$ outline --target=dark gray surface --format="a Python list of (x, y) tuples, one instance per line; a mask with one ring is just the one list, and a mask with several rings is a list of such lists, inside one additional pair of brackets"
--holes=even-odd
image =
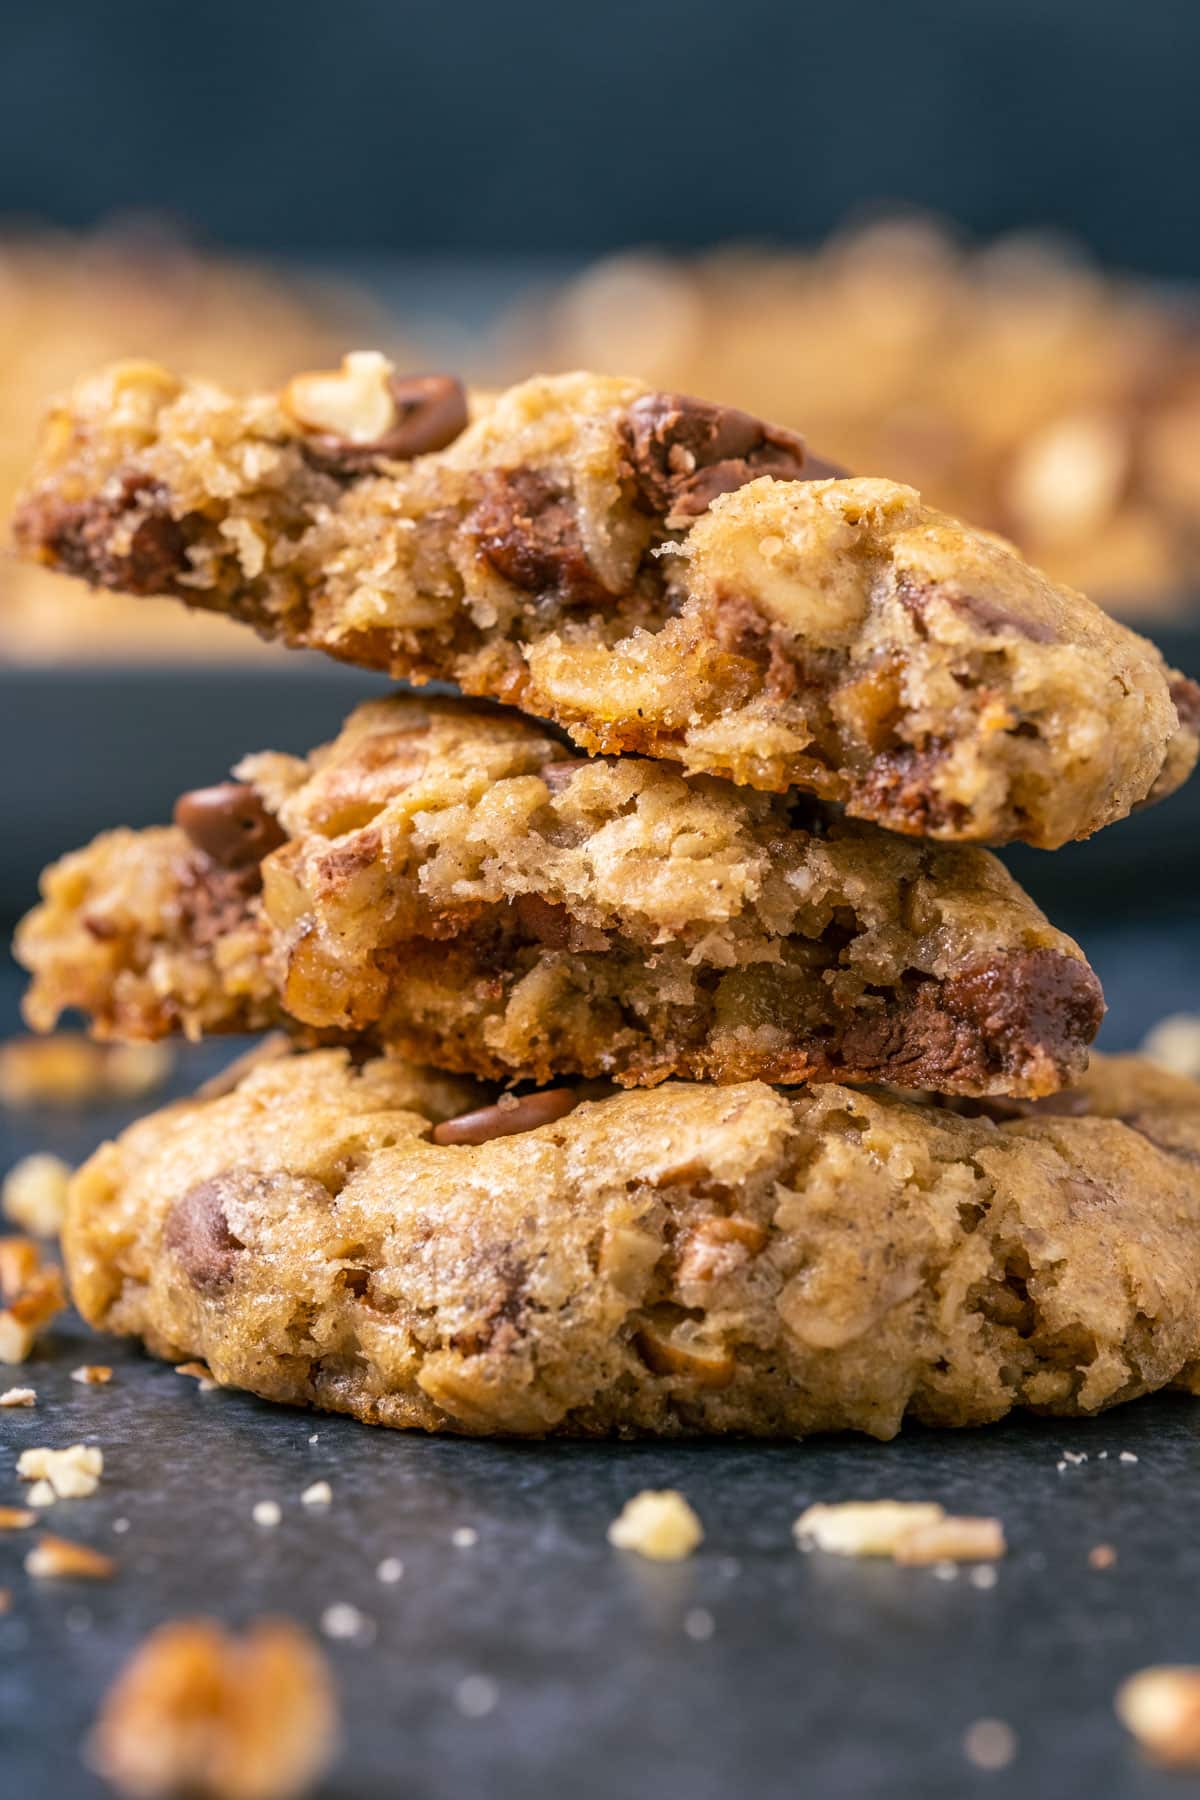
[[(107, 1458), (100, 1494), (53, 1509), (52, 1528), (116, 1553), (121, 1569), (111, 1585), (35, 1584), (24, 1575), (22, 1535), (0, 1536), (0, 1585), (13, 1589), (12, 1611), (0, 1620), (0, 1791), (39, 1800), (86, 1800), (101, 1791), (79, 1762), (79, 1740), (120, 1658), (160, 1619), (202, 1610), (236, 1621), (263, 1611), (285, 1611), (316, 1627), (326, 1605), (349, 1600), (372, 1621), (373, 1642), (328, 1645), (346, 1710), (346, 1752), (321, 1791), (326, 1800), (515, 1800), (571, 1794), (578, 1800), (722, 1800), (747, 1794), (834, 1800), (934, 1800), (978, 1793), (1023, 1800), (1131, 1800), (1186, 1791), (1139, 1760), (1111, 1714), (1111, 1695), (1123, 1675), (1151, 1661), (1200, 1658), (1194, 1600), (1200, 1557), (1193, 1521), (1200, 1490), (1200, 1406), (1179, 1396), (1154, 1399), (1080, 1425), (1026, 1422), (965, 1434), (910, 1433), (888, 1447), (854, 1439), (771, 1445), (514, 1446), (402, 1436), (215, 1392), (68, 1323), (15, 1378), (37, 1386), (36, 1412), (0, 1412), (0, 1504), (19, 1497), (13, 1465), (23, 1445), (96, 1440)], [(958, 1576), (797, 1554), (788, 1528), (803, 1504), (852, 1496), (934, 1497), (959, 1510), (999, 1513), (1013, 1546), (989, 1592)], [(1117, 1006), (1109, 1045), (1131, 1044), (1167, 1008), (1200, 1004), (1200, 927), (1193, 913), (1139, 933), (1109, 924), (1084, 938)], [(632, 1491), (678, 1485), (703, 1517), (707, 1541), (685, 1566), (652, 1566), (609, 1549), (604, 1530)], [(124, 1118), (122, 1113), (0, 1115), (0, 1166), (36, 1147), (77, 1159)], [(978, 1717), (1004, 1718), (1018, 1735), (1017, 1759), (1001, 1773), (979, 1772), (963, 1756), (962, 1733)], [(495, 1710), (474, 1720), (458, 1711), (458, 1684), (475, 1674), (496, 1683)], [(185, 1055), (174, 1086), (185, 1089), (227, 1054), (212, 1045)], [(110, 1387), (81, 1388), (68, 1375), (80, 1361), (101, 1359), (117, 1369)], [(328, 1512), (301, 1507), (300, 1491), (324, 1477), (335, 1492)], [(0, 1029), (13, 1027), (17, 982), (0, 971)], [(285, 1515), (274, 1532), (253, 1525), (251, 1508), (274, 1497)], [(1103, 1541), (1119, 1550), (1114, 1570), (1091, 1571), (1086, 1552)], [(403, 1580), (384, 1587), (373, 1572), (385, 1555), (404, 1560)], [(474, 1549), (455, 1548), (450, 1535), (462, 1525), (479, 1533)], [(711, 1638), (692, 1637), (698, 1613), (712, 1616)], [(1089, 1461), (1058, 1470), (1064, 1446)]]

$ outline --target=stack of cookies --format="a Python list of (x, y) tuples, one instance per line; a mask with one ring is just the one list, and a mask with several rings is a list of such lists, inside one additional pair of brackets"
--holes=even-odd
[(176, 598), (246, 621), (266, 637), (474, 697), (372, 699), (311, 755), (250, 754), (223, 784), (182, 797), (169, 827), (108, 833), (53, 868), (17, 939), (36, 1027), (76, 1006), (106, 1038), (271, 1031), (216, 1088), (140, 1122), (75, 1177), (64, 1244), (75, 1298), (88, 1319), (173, 1359), (204, 1358), (220, 1382), (386, 1424), (485, 1433), (896, 1431), (906, 1416), (944, 1425), (991, 1421), (1018, 1405), (1079, 1414), (1191, 1376), (1200, 1363), (1200, 1088), (1130, 1059), (1087, 1059), (1104, 1007), (1094, 972), (981, 844), (1062, 845), (1171, 792), (1197, 759), (1200, 693), (1143, 640), (1025, 564), (1005, 542), (928, 509), (913, 490), (819, 465), (796, 436), (725, 408), (580, 373), (469, 399), (450, 377), (400, 378), (380, 355), (246, 399), (141, 363), (104, 372), (53, 413), (16, 525), (25, 553), (103, 588)]

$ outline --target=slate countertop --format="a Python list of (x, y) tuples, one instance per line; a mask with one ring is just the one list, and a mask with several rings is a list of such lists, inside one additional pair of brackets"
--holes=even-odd
[[(12, 1609), (0, 1619), (0, 1746), (6, 1794), (92, 1800), (103, 1791), (79, 1760), (80, 1740), (119, 1661), (162, 1618), (206, 1610), (235, 1621), (263, 1612), (287, 1612), (317, 1629), (328, 1605), (349, 1601), (367, 1621), (361, 1639), (327, 1643), (346, 1713), (346, 1751), (320, 1791), (323, 1800), (528, 1800), (531, 1794), (586, 1800), (722, 1800), (749, 1792), (768, 1800), (937, 1800), (976, 1793), (1023, 1800), (1180, 1795), (1188, 1783), (1145, 1765), (1112, 1715), (1112, 1694), (1124, 1675), (1150, 1662), (1200, 1659), (1195, 1597), (1200, 1579), (1200, 1405), (1181, 1396), (1158, 1397), (1081, 1424), (1025, 1421), (965, 1434), (908, 1433), (889, 1446), (852, 1438), (792, 1444), (511, 1445), (404, 1436), (197, 1388), (196, 1383), (68, 1319), (14, 1378), (37, 1387), (37, 1409), (0, 1412), (0, 1504), (19, 1498), (14, 1461), (25, 1445), (97, 1441), (107, 1464), (98, 1495), (54, 1507), (50, 1528), (114, 1553), (120, 1569), (110, 1584), (32, 1582), (21, 1567), (30, 1534), (0, 1535), (0, 1586), (12, 1589)], [(990, 1589), (963, 1568), (955, 1576), (796, 1552), (789, 1526), (808, 1502), (852, 1497), (936, 1498), (954, 1510), (999, 1514), (1012, 1546)], [(1200, 921), (1191, 913), (1136, 933), (1112, 924), (1083, 935), (1115, 1006), (1108, 1043), (1123, 1048), (1169, 1007), (1200, 1004)], [(706, 1542), (685, 1565), (652, 1565), (610, 1549), (604, 1533), (625, 1499), (642, 1487), (679, 1486), (703, 1518)], [(40, 1111), (0, 1116), (0, 1167), (36, 1147), (77, 1160), (128, 1114)], [(979, 1718), (1002, 1719), (1017, 1736), (1009, 1766), (982, 1771), (964, 1753), (964, 1731)], [(173, 1088), (183, 1092), (227, 1057), (227, 1045), (185, 1052)], [(94, 1359), (115, 1366), (110, 1386), (76, 1385), (69, 1370)], [(18, 982), (0, 973), (0, 1030), (13, 1030)], [(321, 1478), (333, 1487), (329, 1509), (302, 1507), (301, 1490)], [(284, 1509), (276, 1530), (254, 1525), (253, 1503), (270, 1497)], [(1087, 1551), (1102, 1542), (1117, 1548), (1115, 1567), (1092, 1570)], [(384, 1585), (375, 1570), (389, 1556), (403, 1561), (403, 1578)], [(452, 1538), (464, 1526), (478, 1535), (468, 1548)], [(1064, 1447), (1088, 1459), (1060, 1468)]]

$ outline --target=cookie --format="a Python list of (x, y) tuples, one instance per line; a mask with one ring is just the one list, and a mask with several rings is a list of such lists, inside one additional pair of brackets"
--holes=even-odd
[(74, 1296), (86, 1319), (175, 1361), (202, 1357), (221, 1383), (387, 1425), (483, 1434), (748, 1433), (770, 1436), (854, 1428), (887, 1439), (908, 1419), (939, 1426), (983, 1424), (1017, 1407), (1084, 1415), (1175, 1382), (1193, 1383), (1200, 1368), (1200, 1087), (1134, 1059), (1098, 1059), (1079, 1090), (1052, 1103), (969, 1115), (895, 1092), (674, 1084), (581, 1102), (559, 1089), (496, 1102), (392, 1058), (359, 1064), (331, 1049), (253, 1067), (226, 1097), (181, 1103), (142, 1121), (96, 1153), (73, 1180), (63, 1243)]
[(291, 1020), (321, 1038), (380, 1045), (436, 1066), (496, 1079), (545, 1081), (566, 1073), (649, 1085), (672, 1075), (717, 1079), (886, 1081), (964, 1093), (1048, 1093), (1081, 1071), (1104, 1008), (1098, 983), (1074, 942), (1055, 931), (988, 851), (900, 840), (803, 797), (766, 795), (646, 759), (584, 759), (513, 710), (399, 696), (359, 706), (336, 741), (304, 759), (264, 753), (238, 765), (243, 780), (185, 796), (171, 828), (107, 834), (47, 872), (43, 904), (18, 930), (17, 955), (35, 974), (26, 1012), (44, 1030), (66, 1006), (84, 1009), (104, 1034), (130, 1038), (254, 1029)]
[(730, 409), (587, 373), (533, 380), (499, 395), (468, 397), (451, 377), (399, 378), (382, 356), (358, 352), (331, 375), (299, 375), (279, 394), (239, 398), (148, 364), (122, 364), (87, 382), (48, 419), (39, 466), (16, 515), (16, 540), (27, 555), (105, 588), (177, 598), (246, 620), (266, 636), (419, 681), (439, 677), (554, 720), (590, 752), (637, 752), (772, 792), (798, 786), (896, 832), (945, 839), (1054, 845), (1086, 835), (1182, 781), (1197, 757), (1200, 689), (1167, 670), (1155, 648), (1025, 563), (1009, 544), (926, 507), (916, 492), (883, 479), (834, 480), (796, 436)]

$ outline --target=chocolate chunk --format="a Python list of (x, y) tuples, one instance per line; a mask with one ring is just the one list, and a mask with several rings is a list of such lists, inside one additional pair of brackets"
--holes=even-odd
[[(1086, 963), (1049, 948), (1000, 955), (943, 981), (918, 980), (904, 1004), (876, 1014), (864, 1013), (851, 1017), (832, 1041), (819, 1074), (849, 1073), (854, 1079), (888, 1081), (940, 1091), (986, 1085), (1001, 1077), (1021, 1074), (1033, 1058), (1069, 1068), (1097, 1032), (1105, 1010), (1099, 982)], [(980, 1112), (992, 1103), (972, 1102)]]
[(35, 498), (22, 508), (15, 522), (16, 539), (62, 570), (97, 586), (143, 596), (177, 592), (177, 578), (188, 570), (187, 530), (168, 510), (166, 488), (139, 473), (133, 472), (113, 478), (95, 498), (71, 504)]
[(540, 777), (554, 796), (561, 793), (569, 786), (575, 775), (584, 765), (584, 758), (558, 760), (545, 764), (539, 772)]
[(932, 737), (924, 746), (906, 745), (884, 751), (875, 757), (856, 794), (853, 810), (857, 816), (866, 817), (904, 834), (924, 836), (946, 828), (959, 832), (969, 820), (966, 806), (959, 802), (945, 800), (936, 790), (936, 776), (949, 748), (943, 740)]
[(244, 925), (251, 917), (251, 902), (261, 889), (261, 871), (257, 863), (238, 869), (223, 869), (202, 853), (195, 856), (180, 870), (178, 892), (179, 925), (185, 940), (196, 949), (205, 949)]
[(439, 1145), (479, 1145), (496, 1138), (522, 1133), (555, 1121), (569, 1114), (578, 1103), (578, 1097), (571, 1087), (538, 1091), (465, 1114), (437, 1125), (432, 1131), (432, 1141)]
[(267, 854), (285, 842), (286, 834), (250, 785), (236, 782), (229, 782), (193, 791), (179, 798), (174, 811), (174, 821), (196, 847), (224, 869), (241, 869), (257, 866)]
[(510, 904), (521, 930), (527, 937), (549, 949), (565, 949), (574, 953), (605, 952), (611, 947), (605, 932), (574, 917), (564, 905), (548, 901), (542, 896), (530, 893), (516, 896)]
[(1200, 684), (1182, 675), (1175, 675), (1170, 679), (1169, 691), (1176, 708), (1181, 727), (1193, 734), (1200, 734)]
[(164, 1227), (164, 1245), (176, 1258), (191, 1284), (203, 1293), (215, 1292), (228, 1285), (234, 1276), (238, 1255), (246, 1247), (230, 1230), (225, 1210), (226, 1197), (242, 1185), (236, 1172), (206, 1180), (188, 1190), (171, 1208)]
[(984, 597), (951, 591), (937, 585), (902, 578), (897, 587), (897, 597), (921, 627), (925, 626), (927, 610), (931, 603), (939, 601), (953, 612), (969, 621), (988, 636), (1009, 635), (1040, 643), (1053, 643), (1058, 638), (1054, 628), (1042, 621), (1022, 616)]
[[(766, 475), (783, 481), (810, 477), (803, 440), (795, 434), (769, 425), (744, 412), (679, 395), (658, 393), (644, 396), (629, 408), (621, 428), (628, 475), (641, 508), (664, 516), (669, 526), (701, 515), (716, 497)], [(832, 465), (816, 465), (821, 475), (826, 475)]]
[(388, 384), (396, 409), (396, 421), (386, 433), (370, 443), (356, 443), (329, 433), (311, 434), (305, 441), (305, 450), (311, 459), (335, 474), (356, 473), (370, 469), (379, 460), (406, 461), (447, 447), (465, 428), (469, 419), (466, 391), (460, 379), (446, 374), (393, 376)]
[(587, 559), (569, 492), (541, 472), (526, 468), (488, 471), (483, 478), (483, 494), (469, 521), (482, 557), (509, 582), (522, 591), (553, 598), (566, 605), (598, 605), (612, 600)]

